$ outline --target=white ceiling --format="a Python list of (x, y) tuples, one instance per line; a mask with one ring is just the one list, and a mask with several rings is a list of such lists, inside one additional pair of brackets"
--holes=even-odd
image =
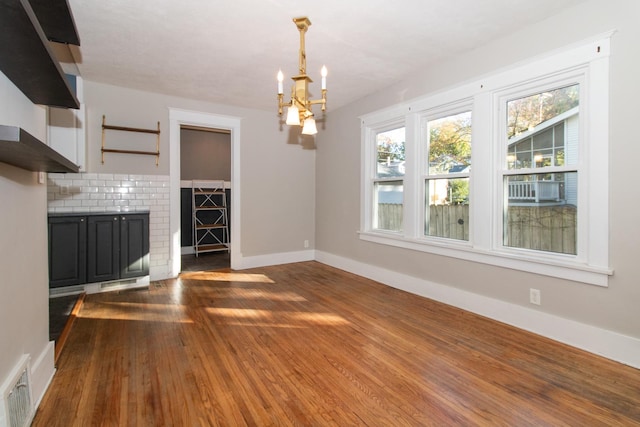
[(71, 48), (80, 74), (87, 80), (224, 104), (269, 110), (276, 108), (276, 73), (280, 67), (285, 75), (285, 95), (290, 89), (289, 77), (297, 73), (299, 34), (292, 17), (308, 16), (312, 23), (306, 35), (307, 72), (314, 81), (310, 89), (316, 99), (319, 94), (320, 69), (324, 63), (328, 69), (328, 109), (336, 108), (386, 87), (432, 64), (476, 47), (552, 15), (583, 0), (296, 0), (103, 0), (99, 1), (69, 0), (81, 41), (80, 49)]

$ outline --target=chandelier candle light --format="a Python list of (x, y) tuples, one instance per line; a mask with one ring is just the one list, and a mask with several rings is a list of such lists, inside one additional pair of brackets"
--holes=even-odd
[(321, 99), (317, 100), (313, 100), (309, 99), (309, 83), (313, 82), (306, 72), (305, 34), (311, 23), (307, 17), (302, 17), (293, 19), (300, 33), (299, 68), (299, 74), (292, 77), (294, 84), (291, 91), (291, 101), (285, 105), (283, 102), (284, 93), (283, 84), (283, 74), (281, 70), (277, 73), (278, 87), (278, 114), (282, 115), (284, 106), (288, 107), (286, 122), (287, 125), (303, 125), (302, 134), (313, 135), (317, 133), (317, 131), (314, 115), (311, 108), (313, 104), (321, 104), (321, 109), (324, 113), (326, 109), (326, 84), (327, 68), (323, 66), (321, 72)]

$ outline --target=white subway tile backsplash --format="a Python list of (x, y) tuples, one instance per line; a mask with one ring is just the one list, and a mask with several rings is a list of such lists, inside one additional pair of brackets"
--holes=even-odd
[(48, 201), (48, 211), (53, 213), (114, 212), (150, 212), (150, 262), (152, 267), (165, 267), (169, 261), (170, 232), (169, 227), (169, 175), (141, 175), (81, 173), (75, 174), (49, 173), (47, 193)]

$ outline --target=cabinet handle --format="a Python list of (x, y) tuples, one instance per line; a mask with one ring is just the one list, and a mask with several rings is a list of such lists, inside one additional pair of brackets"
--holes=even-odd
[(118, 220), (118, 217), (114, 217), (113, 220), (116, 221)]
[(123, 216), (121, 217), (122, 221), (125, 221), (126, 217)]

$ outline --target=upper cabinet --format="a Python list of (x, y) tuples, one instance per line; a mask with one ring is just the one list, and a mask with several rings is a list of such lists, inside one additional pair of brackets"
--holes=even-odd
[(67, 0), (30, 0), (0, 0), (0, 69), (34, 104), (79, 109), (79, 103), (63, 74), (62, 70), (49, 45), (48, 39), (66, 43), (79, 44), (79, 39)]

